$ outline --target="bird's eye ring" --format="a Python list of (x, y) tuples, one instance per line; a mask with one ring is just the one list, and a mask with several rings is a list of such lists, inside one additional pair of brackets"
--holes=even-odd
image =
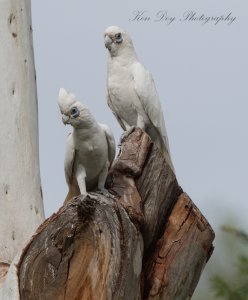
[(77, 107), (73, 107), (70, 109), (70, 113), (73, 118), (74, 118), (78, 117), (80, 113)]
[(122, 34), (121, 33), (117, 33), (116, 35), (115, 33), (115, 39), (116, 43), (121, 43), (123, 41)]

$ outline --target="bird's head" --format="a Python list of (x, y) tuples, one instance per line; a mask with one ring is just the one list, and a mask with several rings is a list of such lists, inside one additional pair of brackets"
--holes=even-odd
[(68, 124), (76, 128), (82, 128), (86, 126), (88, 122), (89, 123), (91, 119), (91, 115), (86, 107), (76, 99), (75, 95), (71, 93), (68, 93), (65, 89), (61, 88), (60, 88), (59, 92), (58, 101), (59, 106), (62, 116), (62, 120), (65, 125)]
[(127, 51), (135, 54), (133, 44), (131, 39), (125, 31), (119, 27), (115, 26), (110, 26), (105, 30), (104, 35), (104, 43), (106, 48), (108, 49), (111, 56), (117, 56), (122, 54), (123, 53), (127, 53)]

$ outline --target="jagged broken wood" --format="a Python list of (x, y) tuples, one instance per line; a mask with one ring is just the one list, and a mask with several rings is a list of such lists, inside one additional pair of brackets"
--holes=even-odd
[(175, 176), (150, 138), (141, 129), (136, 129), (122, 144), (119, 156), (116, 160), (109, 175), (107, 184), (110, 191), (115, 195), (115, 199), (96, 194), (85, 197), (80, 196), (75, 198), (40, 226), (36, 234), (25, 248), (17, 266), (19, 283), (20, 299), (130, 299), (189, 299), (193, 293), (203, 269), (213, 249), (212, 242), (214, 238), (214, 234), (209, 224), (178, 184)]

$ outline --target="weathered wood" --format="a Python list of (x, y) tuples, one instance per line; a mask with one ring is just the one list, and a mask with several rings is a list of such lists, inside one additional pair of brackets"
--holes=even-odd
[(191, 200), (183, 193), (173, 173), (164, 160), (157, 148), (143, 131), (137, 129), (123, 142), (120, 153), (113, 166), (109, 175), (107, 185), (110, 191), (115, 195), (115, 199), (102, 196), (94, 193), (94, 199), (78, 197), (67, 205), (63, 207), (40, 227), (37, 233), (25, 249), (18, 266), (19, 274), (19, 283), (21, 299), (109, 299), (164, 299), (168, 300), (187, 299), (191, 296), (199, 279), (202, 270), (211, 252), (214, 235), (210, 226)]
[(212, 253), (213, 249), (212, 243), (214, 238), (214, 233), (211, 227), (201, 213), (187, 195), (183, 192), (180, 196), (167, 222), (163, 236), (158, 240), (152, 256), (146, 263), (144, 267), (145, 288), (144, 295), (144, 299), (163, 300), (171, 299), (180, 300), (189, 299), (192, 295), (200, 277), (202, 270)]
[(135, 181), (134, 188), (136, 185), (140, 200), (140, 216), (142, 213), (144, 217), (142, 231), (146, 249), (153, 246), (159, 235), (161, 235), (166, 219), (172, 208), (182, 191), (181, 187), (178, 184), (175, 176), (169, 165), (165, 161), (162, 155), (156, 146), (151, 140), (148, 135), (138, 128), (137, 128), (134, 133), (130, 134), (122, 146), (119, 156), (116, 160), (109, 177), (110, 177), (108, 182), (110, 190), (121, 198), (120, 200), (125, 208), (126, 206), (126, 201), (122, 201), (123, 197), (122, 198), (123, 189), (121, 190), (119, 186), (122, 185), (123, 177), (120, 181), (121, 174), (124, 176), (130, 175)]
[(2, 262), (0, 262), (0, 286), (2, 285), (4, 281), (8, 271), (10, 264)]
[(52, 217), (43, 225), (24, 253), (20, 263), (19, 280), (21, 299), (39, 299), (43, 300), (52, 299), (137, 299), (140, 292), (139, 286), (142, 262), (143, 244), (141, 235), (130, 221), (126, 212), (119, 204), (98, 194), (97, 201), (88, 197), (84, 198), (78, 197)]

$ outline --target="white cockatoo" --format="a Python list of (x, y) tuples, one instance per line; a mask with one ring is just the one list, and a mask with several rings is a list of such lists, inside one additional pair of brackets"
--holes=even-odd
[(170, 155), (169, 146), (162, 109), (153, 78), (150, 72), (138, 61), (132, 41), (128, 34), (122, 29), (116, 26), (110, 26), (105, 30), (104, 37), (105, 47), (109, 50), (107, 81), (107, 102), (123, 130), (127, 132), (127, 136), (136, 126), (146, 131), (159, 148), (170, 167), (174, 170)]
[(75, 196), (89, 192), (97, 189), (104, 194), (108, 194), (104, 187), (108, 172), (109, 169), (115, 157), (115, 142), (113, 134), (107, 125), (97, 123), (96, 121), (88, 109), (76, 99), (74, 95), (61, 88), (59, 92), (58, 102), (64, 124), (70, 124), (73, 128), (73, 132), (69, 134), (67, 140), (65, 158), (64, 164), (66, 180), (69, 188), (69, 191), (65, 201), (66, 202)]

